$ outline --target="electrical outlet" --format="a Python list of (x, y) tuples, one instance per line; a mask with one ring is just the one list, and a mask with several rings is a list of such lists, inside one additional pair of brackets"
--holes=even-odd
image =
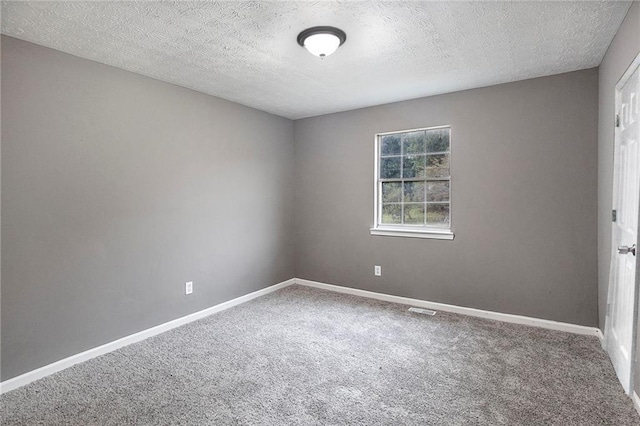
[(377, 265), (375, 265), (374, 268), (374, 275), (377, 276), (381, 276), (382, 272), (381, 271), (381, 266)]
[(191, 280), (190, 282), (186, 282), (185, 289), (185, 294), (188, 295), (193, 293), (193, 283)]

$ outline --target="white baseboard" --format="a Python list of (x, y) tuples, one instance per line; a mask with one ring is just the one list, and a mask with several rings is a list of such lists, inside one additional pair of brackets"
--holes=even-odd
[(640, 398), (636, 392), (634, 391), (632, 395), (632, 399), (637, 412), (640, 416)]
[(602, 341), (602, 333), (599, 328), (572, 324), (517, 315), (500, 313), (496, 312), (464, 307), (397, 296), (351, 288), (296, 278), (295, 284), (322, 289), (335, 292), (347, 294), (395, 303), (449, 312), (488, 319), (549, 329), (568, 332), (576, 334), (596, 336)]
[(156, 326), (85, 351), (23, 374), (0, 383), (0, 394), (5, 393), (47, 376), (68, 368), (74, 365), (113, 351), (123, 347), (146, 339), (183, 325), (222, 311), (294, 284), (294, 279), (285, 281), (214, 306)]
[[(334, 285), (302, 279), (294, 278), (277, 284), (185, 316), (139, 332), (71, 356), (0, 383), (0, 394), (10, 391), (42, 378), (60, 371), (77, 364), (178, 327), (243, 303), (294, 284), (317, 288), (335, 292), (347, 294), (401, 304), (483, 318), (562, 331), (578, 334), (596, 336), (602, 341), (602, 332), (597, 328), (528, 317), (482, 310), (379, 293)], [(635, 395), (634, 402), (638, 408), (640, 402)]]

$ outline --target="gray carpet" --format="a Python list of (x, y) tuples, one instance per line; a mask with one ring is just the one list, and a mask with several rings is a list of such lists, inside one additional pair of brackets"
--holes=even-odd
[(130, 425), (206, 425), (210, 424), (317, 425), (483, 424), (562, 425), (640, 425), (640, 419), (617, 381), (613, 369), (596, 338), (521, 326), (439, 312), (433, 317), (408, 312), (405, 306), (348, 296), (297, 286), (291, 287), (78, 365), (1, 396), (2, 425)]

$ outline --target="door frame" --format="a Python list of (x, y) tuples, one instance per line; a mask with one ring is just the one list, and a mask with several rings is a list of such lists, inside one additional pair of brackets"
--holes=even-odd
[[(637, 344), (638, 332), (638, 323), (640, 303), (640, 262), (640, 252), (636, 257), (636, 270), (634, 286), (633, 314), (631, 328), (631, 349), (630, 358), (628, 395), (632, 396), (635, 393), (634, 380), (636, 369), (636, 364), (635, 360), (639, 349)], [(620, 91), (636, 70), (640, 68), (640, 52), (639, 52), (615, 85), (614, 118), (613, 136), (614, 164), (613, 172), (616, 172), (616, 150), (617, 134), (616, 117), (622, 112), (618, 110), (618, 105), (620, 97)], [(608, 284), (607, 304), (606, 305), (604, 338), (603, 343), (605, 350), (608, 346), (608, 323), (610, 320), (610, 312), (609, 308), (612, 303), (612, 280), (613, 276), (610, 272)], [(609, 266), (610, 271), (614, 263), (614, 256), (618, 255), (616, 247), (612, 245)], [(638, 213), (639, 224), (636, 239), (636, 244), (640, 247), (640, 202), (639, 205)], [(612, 234), (610, 240), (613, 243), (613, 227), (616, 226), (612, 224)], [(614, 207), (612, 198), (612, 210)]]

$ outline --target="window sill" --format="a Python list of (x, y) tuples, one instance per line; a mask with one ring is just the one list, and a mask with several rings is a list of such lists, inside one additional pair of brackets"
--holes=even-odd
[(399, 237), (420, 238), (433, 239), (450, 240), (454, 240), (454, 233), (448, 229), (423, 229), (389, 228), (377, 227), (379, 228), (371, 228), (370, 231), (371, 235), (386, 236)]

